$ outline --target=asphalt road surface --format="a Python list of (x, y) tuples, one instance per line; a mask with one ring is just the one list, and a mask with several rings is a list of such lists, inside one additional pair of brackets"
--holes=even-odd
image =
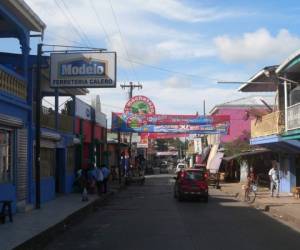
[(229, 196), (224, 194), (218, 190), (211, 189), (209, 203), (194, 201), (178, 202), (173, 197), (172, 177), (165, 175), (149, 177), (144, 186), (132, 185), (122, 192), (117, 194), (94, 213), (87, 215), (86, 219), (56, 238), (46, 249), (48, 250), (85, 249), (118, 250), (194, 250), (198, 249), (219, 250), (231, 249), (250, 250), (270, 249), (275, 250), (285, 250), (300, 249), (300, 234), (263, 213), (234, 200)]

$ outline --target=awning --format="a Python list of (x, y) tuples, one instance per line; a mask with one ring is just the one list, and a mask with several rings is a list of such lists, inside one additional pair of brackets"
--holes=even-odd
[(219, 144), (214, 144), (211, 149), (210, 152), (207, 162), (207, 168), (209, 167), (210, 163), (214, 158), (217, 153), (219, 146)]
[(217, 152), (214, 157), (210, 162), (208, 166), (207, 164), (207, 169), (210, 170), (211, 173), (217, 173), (220, 167), (220, 165), (222, 161), (224, 154), (223, 152)]
[(24, 124), (22, 120), (20, 119), (15, 117), (2, 114), (0, 114), (0, 124), (6, 126), (10, 127), (19, 128), (23, 127)]
[(269, 149), (260, 149), (262, 150), (257, 150), (244, 152), (240, 153), (225, 157), (222, 158), (223, 160), (228, 161), (235, 159), (239, 157), (246, 156), (255, 155), (269, 152), (273, 152)]

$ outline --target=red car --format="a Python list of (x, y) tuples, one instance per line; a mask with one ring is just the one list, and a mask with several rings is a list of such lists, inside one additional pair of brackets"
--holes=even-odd
[(178, 172), (176, 177), (174, 177), (175, 181), (174, 190), (174, 197), (181, 201), (185, 198), (190, 197), (192, 197), (203, 198), (205, 202), (208, 202), (208, 187), (207, 180), (208, 176), (207, 172), (202, 169), (185, 169), (179, 172)]

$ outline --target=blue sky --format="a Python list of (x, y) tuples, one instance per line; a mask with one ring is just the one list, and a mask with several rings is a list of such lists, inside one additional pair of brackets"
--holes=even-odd
[[(279, 64), (294, 51), (300, 48), (299, 14), (300, 6), (300, 1), (277, 1), (191, 0), (48, 0), (25, 0), (47, 25), (44, 43), (76, 45), (91, 45), (95, 47), (104, 47), (118, 52), (118, 84), (130, 81), (143, 83), (144, 88), (134, 93), (149, 96), (156, 104), (158, 113), (173, 113), (188, 114), (202, 111), (202, 103), (205, 98), (209, 111), (214, 105), (247, 95), (236, 91), (238, 85), (225, 85), (217, 84), (216, 80), (235, 81), (245, 81), (263, 67), (269, 65)], [(127, 99), (126, 92), (119, 87), (115, 89), (92, 89), (90, 95), (81, 98), (89, 102), (92, 95), (99, 94), (103, 104), (103, 111), (108, 114), (112, 111), (121, 111)], [(36, 44), (32, 43), (34, 53)]]

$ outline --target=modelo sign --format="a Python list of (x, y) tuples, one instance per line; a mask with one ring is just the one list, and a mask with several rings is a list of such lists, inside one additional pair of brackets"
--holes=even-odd
[(94, 52), (92, 53), (51, 53), (51, 82), (50, 87), (76, 88), (112, 88), (116, 87), (116, 52)]

